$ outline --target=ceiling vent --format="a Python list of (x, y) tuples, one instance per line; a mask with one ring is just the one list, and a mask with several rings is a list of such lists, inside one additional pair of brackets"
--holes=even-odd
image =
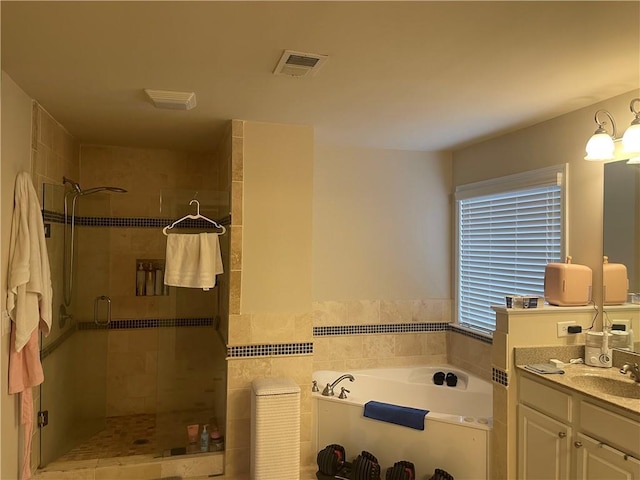
[(194, 92), (184, 92), (170, 91), (145, 89), (145, 92), (157, 108), (171, 109), (176, 110), (190, 110), (196, 106), (196, 97)]
[(285, 50), (274, 71), (274, 75), (282, 75), (296, 77), (307, 77), (314, 76), (329, 57), (325, 55), (299, 52), (290, 50)]

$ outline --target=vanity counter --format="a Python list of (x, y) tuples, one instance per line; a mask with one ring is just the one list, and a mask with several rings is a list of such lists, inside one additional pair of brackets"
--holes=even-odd
[(631, 379), (629, 374), (624, 375), (620, 373), (619, 369), (615, 367), (609, 368), (604, 368), (594, 367), (582, 364), (573, 364), (563, 367), (565, 374), (540, 374), (525, 368), (525, 364), (519, 364), (515, 367), (529, 375), (532, 375), (556, 386), (566, 388), (597, 400), (607, 402), (635, 415), (640, 415), (640, 399), (624, 397), (603, 393), (601, 390), (582, 385), (576, 382), (575, 378), (581, 376), (589, 376), (606, 379), (611, 379), (629, 384), (629, 388), (637, 388), (640, 392), (640, 384)]

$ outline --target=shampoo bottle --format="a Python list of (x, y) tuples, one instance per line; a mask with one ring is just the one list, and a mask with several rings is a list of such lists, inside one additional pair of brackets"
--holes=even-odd
[(209, 434), (207, 430), (207, 424), (203, 425), (203, 429), (200, 440), (200, 451), (203, 452), (207, 452), (209, 447)]
[(140, 262), (137, 269), (136, 274), (136, 296), (145, 296), (145, 270), (143, 266), (142, 262)]

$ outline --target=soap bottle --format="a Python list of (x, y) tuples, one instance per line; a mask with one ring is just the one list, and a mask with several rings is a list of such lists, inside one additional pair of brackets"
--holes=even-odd
[(138, 268), (136, 272), (136, 296), (145, 296), (145, 270), (141, 261), (138, 265)]
[(203, 430), (201, 435), (200, 444), (200, 451), (203, 452), (207, 452), (209, 448), (209, 433), (207, 430), (207, 424), (203, 424)]
[(155, 291), (155, 272), (151, 263), (150, 263), (145, 273), (146, 282), (145, 288), (147, 296), (153, 296)]
[(163, 271), (160, 266), (161, 265), (156, 265), (155, 268), (155, 288), (154, 288), (156, 296), (161, 295), (163, 295), (164, 285), (164, 278)]

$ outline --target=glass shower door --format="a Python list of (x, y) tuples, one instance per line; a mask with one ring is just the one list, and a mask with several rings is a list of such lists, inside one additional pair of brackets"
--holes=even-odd
[[(82, 205), (86, 199), (79, 198), (76, 207), (74, 242), (74, 266), (71, 301), (65, 304), (64, 293), (64, 282), (69, 282), (69, 278), (64, 278), (64, 273), (69, 273), (69, 256), (71, 252), (70, 224), (65, 226), (64, 219), (65, 187), (58, 185), (45, 184), (43, 194), (44, 223), (49, 235), (46, 240), (51, 268), (54, 316), (50, 335), (41, 339), (41, 356), (45, 379), (40, 390), (40, 410), (48, 412), (48, 424), (39, 430), (40, 438), (40, 466), (44, 466), (55, 460), (83, 460), (81, 450), (74, 447), (104, 428), (106, 417), (106, 359), (108, 330), (94, 321), (94, 298), (99, 295), (106, 295), (109, 277), (108, 261), (109, 253), (108, 243), (109, 236), (87, 225), (86, 217), (96, 215), (109, 210), (109, 196), (96, 194), (91, 204)], [(105, 323), (104, 309), (101, 305), (97, 312), (99, 323)], [(70, 194), (67, 198), (70, 213)]]

